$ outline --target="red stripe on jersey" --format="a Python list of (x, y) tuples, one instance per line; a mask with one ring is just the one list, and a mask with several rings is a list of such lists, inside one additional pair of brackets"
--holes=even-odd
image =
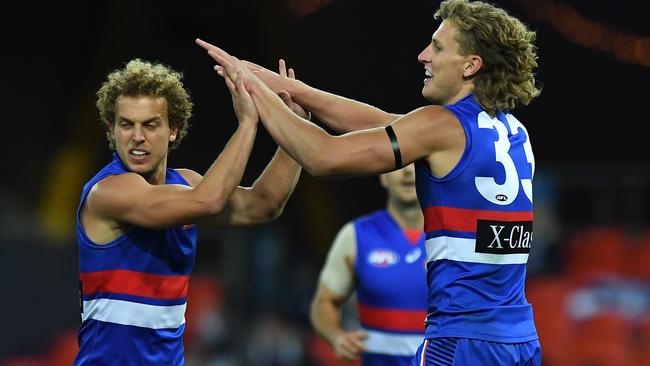
[(360, 321), (362, 325), (374, 328), (386, 330), (415, 332), (420, 333), (425, 331), (424, 321), (426, 317), (426, 310), (403, 310), (397, 309), (375, 308), (364, 305), (360, 303), (358, 305)]
[(424, 210), (424, 226), (427, 233), (438, 230), (445, 230), (471, 232), (476, 232), (477, 220), (510, 221), (531, 221), (533, 218), (533, 211), (518, 211), (514, 212), (487, 210), (478, 210), (433, 206)]
[(125, 270), (106, 270), (108, 271), (86, 272), (80, 272), (80, 280), (82, 281), (84, 294), (92, 294), (100, 292), (117, 293), (143, 297), (162, 299), (175, 299), (187, 297), (189, 276), (169, 276), (150, 274)]

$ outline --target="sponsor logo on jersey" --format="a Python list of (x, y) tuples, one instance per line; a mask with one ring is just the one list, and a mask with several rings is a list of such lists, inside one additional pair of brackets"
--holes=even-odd
[(415, 248), (405, 255), (405, 261), (410, 264), (415, 262), (416, 261), (420, 258), (422, 252), (420, 248)]
[(368, 258), (368, 263), (374, 266), (381, 267), (387, 267), (391, 266), (395, 264), (400, 260), (398, 254), (393, 251), (386, 249), (379, 249), (373, 251), (369, 253)]
[(475, 248), (475, 252), (479, 253), (498, 254), (508, 254), (529, 253), (531, 247), (533, 236), (533, 228), (532, 221), (500, 221), (478, 220), (477, 225), (477, 234)]

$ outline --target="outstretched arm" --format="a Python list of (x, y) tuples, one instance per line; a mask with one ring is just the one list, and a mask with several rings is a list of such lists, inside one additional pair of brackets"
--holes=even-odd
[[(286, 78), (281, 75), (249, 61), (244, 61), (248, 68), (274, 92), (284, 90), (291, 94), (293, 99), (309, 110), (322, 122), (329, 128), (342, 133), (364, 129), (387, 126), (402, 115), (389, 113), (368, 104), (320, 90), (298, 80)], [(284, 60), (279, 60), (280, 64), (284, 65)]]
[[(288, 92), (296, 102), (304, 107), (312, 113), (329, 128), (341, 133), (378, 127), (385, 127), (397, 119), (401, 115), (389, 113), (370, 105), (314, 88), (300, 81), (281, 75), (249, 61), (243, 61), (247, 67), (275, 93), (282, 91)], [(207, 50), (215, 51), (219, 48), (197, 38), (196, 43)], [(284, 60), (279, 60), (281, 67), (285, 67)]]
[(288, 114), (286, 109), (282, 104), (277, 104), (275, 99), (270, 97), (273, 93), (261, 83), (251, 83), (251, 92), (265, 127), (276, 142), (285, 148), (311, 175), (321, 177), (329, 177), (359, 175), (371, 175), (392, 170), (395, 165), (390, 142), (383, 128), (353, 132), (340, 136), (331, 136), (323, 129), (297, 116)]
[[(388, 136), (384, 128), (376, 128), (352, 132), (336, 137), (330, 135), (321, 128), (293, 114), (270, 89), (245, 66), (241, 61), (215, 46), (211, 46), (207, 53), (221, 65), (216, 68), (233, 80), (243, 77), (245, 86), (252, 96), (265, 127), (277, 143), (281, 146), (311, 174), (323, 177), (373, 175), (394, 170), (401, 167), (396, 164), (397, 159)], [(442, 176), (449, 172), (458, 161), (465, 147), (465, 137), (463, 128), (452, 113), (439, 106), (428, 106), (416, 110), (394, 121), (391, 125), (399, 142), (402, 166), (422, 158), (428, 158), (433, 172), (436, 176)]]
[(363, 341), (368, 335), (362, 331), (347, 331), (343, 328), (341, 318), (341, 308), (354, 289), (353, 266), (356, 256), (356, 235), (353, 223), (347, 223), (339, 232), (328, 254), (326, 262), (321, 272), (318, 289), (312, 300), (310, 315), (312, 325), (317, 332), (332, 345), (338, 358), (348, 361), (354, 361), (365, 348)]

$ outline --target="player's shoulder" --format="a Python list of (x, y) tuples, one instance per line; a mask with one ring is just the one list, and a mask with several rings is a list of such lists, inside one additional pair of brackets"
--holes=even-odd
[(363, 215), (356, 218), (352, 221), (350, 222), (356, 225), (372, 224), (372, 223), (382, 219), (386, 214), (386, 210), (384, 209), (379, 209), (381, 210), (376, 210)]
[(339, 233), (350, 232), (354, 232), (355, 228), (355, 223), (357, 219), (346, 222), (341, 228), (340, 227)]
[(335, 242), (353, 243), (356, 242), (356, 233), (355, 222), (356, 221), (352, 220), (343, 225), (338, 232), (335, 239)]
[(91, 190), (91, 192), (100, 190), (104, 190), (121, 189), (126, 187), (130, 187), (144, 183), (147, 181), (140, 175), (136, 173), (130, 172), (125, 172), (123, 173), (110, 175), (100, 180), (95, 184)]
[(202, 175), (190, 169), (184, 168), (176, 168), (175, 171), (179, 174), (188, 182), (191, 187), (194, 187), (198, 185), (203, 178)]
[(416, 109), (409, 113), (403, 116), (411, 120), (418, 121), (429, 124), (434, 124), (457, 123), (458, 121), (454, 113), (453, 113), (448, 109), (442, 106), (436, 105), (428, 105)]
[(352, 260), (353, 262), (356, 256), (357, 246), (356, 231), (354, 221), (350, 221), (341, 227), (330, 249), (330, 255), (334, 258), (339, 258), (343, 260)]
[(94, 197), (105, 197), (110, 199), (112, 195), (119, 195), (125, 192), (136, 188), (144, 184), (148, 184), (144, 178), (138, 174), (131, 172), (126, 172), (124, 173), (110, 175), (100, 180), (92, 186), (88, 194), (88, 198), (90, 199)]
[(149, 185), (143, 177), (133, 172), (126, 172), (124, 173), (110, 175), (98, 181), (91, 187), (83, 204), (84, 208), (99, 212), (104, 211), (108, 208), (118, 206), (128, 202), (138, 195)]

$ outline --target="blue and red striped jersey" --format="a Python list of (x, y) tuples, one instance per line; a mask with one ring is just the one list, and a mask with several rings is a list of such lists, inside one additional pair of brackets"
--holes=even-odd
[(457, 165), (448, 175), (440, 179), (434, 177), (426, 160), (416, 161), (416, 183), (418, 196), (425, 218), (425, 226), (429, 293), (426, 338), (457, 337), (511, 343), (531, 341), (537, 339), (532, 310), (525, 297), (524, 288), (527, 261), (533, 234), (532, 182), (534, 171), (534, 159), (529, 137), (525, 127), (510, 113), (500, 113), (494, 118), (490, 117), (470, 95), (456, 103), (445, 107), (456, 116), (465, 131), (466, 141), (465, 151)]
[[(109, 176), (128, 172), (115, 153), (113, 160), (88, 182), (83, 188), (77, 218), (77, 231), (82, 310), (82, 322), (78, 339), (80, 349), (74, 365), (182, 365), (184, 361), (183, 335), (185, 326), (185, 312), (189, 279), (195, 261), (196, 249), (196, 227), (192, 225), (167, 229), (153, 230), (132, 226), (121, 236), (109, 243), (98, 245), (88, 238), (79, 220), (79, 212), (91, 188), (99, 181)], [(178, 184), (189, 185), (181, 175), (172, 169), (167, 169), (166, 184)]]
[(424, 235), (415, 243), (411, 243), (403, 231), (385, 209), (356, 219), (354, 225), (356, 233), (357, 253), (355, 268), (358, 307), (361, 326), (368, 334), (366, 341), (367, 351), (361, 355), (362, 364), (384, 366), (409, 365), (424, 336), (424, 321), (426, 314), (427, 295), (425, 261)]

